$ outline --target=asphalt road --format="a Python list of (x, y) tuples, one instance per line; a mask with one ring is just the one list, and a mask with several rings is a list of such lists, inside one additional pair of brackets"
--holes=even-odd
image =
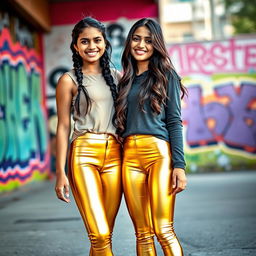
[[(238, 172), (188, 175), (189, 183), (187, 190), (177, 196), (175, 218), (175, 229), (183, 247), (185, 256), (256, 256), (256, 172), (242, 171)], [(53, 181), (32, 184), (10, 193), (0, 195), (0, 256), (85, 256), (89, 254), (89, 241), (74, 201), (69, 204), (63, 203), (55, 198)], [(113, 238), (113, 250), (116, 256), (135, 256), (135, 238), (133, 228), (123, 201), (117, 217)], [(163, 255), (160, 247), (156, 241), (158, 256)]]

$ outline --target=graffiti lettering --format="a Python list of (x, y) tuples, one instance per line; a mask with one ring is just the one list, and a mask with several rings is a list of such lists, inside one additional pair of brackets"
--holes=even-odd
[(256, 84), (251, 84), (242, 83), (240, 89), (240, 93), (236, 92), (233, 85), (229, 85), (217, 88), (216, 87), (216, 92), (221, 96), (226, 96), (230, 99), (230, 103), (228, 105), (232, 119), (229, 125), (229, 128), (225, 134), (224, 137), (225, 142), (230, 145), (239, 147), (248, 148), (247, 151), (251, 148), (255, 150), (256, 148), (256, 137), (254, 136), (252, 127), (246, 123), (246, 120), (251, 120), (254, 124), (256, 121), (256, 110), (252, 110), (247, 107), (249, 102), (256, 97)]
[[(40, 156), (41, 160), (44, 160), (44, 155), (47, 148), (47, 137), (45, 123), (45, 119), (40, 107), (40, 92), (38, 88), (40, 81), (36, 73), (27, 74), (23, 66), (19, 64), (18, 68), (13, 68), (5, 61), (0, 71), (0, 75), (5, 79), (1, 79), (0, 90), (1, 95), (6, 95), (6, 98), (1, 98), (0, 106), (4, 106), (4, 114), (0, 120), (1, 138), (1, 143), (0, 160), (1, 166), (4, 170), (11, 166), (13, 167), (16, 165), (24, 166), (28, 165), (30, 158)], [(18, 81), (23, 86), (17, 86)]]
[[(186, 101), (186, 106), (183, 110), (183, 119), (188, 127), (186, 136), (188, 145), (195, 147), (223, 142), (229, 147), (242, 149), (250, 153), (256, 152), (256, 135), (255, 137), (256, 129), (256, 110), (251, 109), (249, 103), (253, 100), (255, 100), (256, 94), (256, 83), (242, 83), (239, 94), (233, 84), (221, 85), (215, 87), (215, 92), (218, 97), (226, 97), (228, 100), (227, 104), (223, 104), (215, 102), (211, 102), (204, 105), (201, 104), (202, 100), (202, 95), (200, 86), (193, 86), (189, 88), (189, 97)], [(210, 118), (215, 123), (210, 128), (207, 122)]]
[(255, 67), (256, 65), (256, 45), (247, 45), (245, 48), (245, 66), (251, 67)]
[(43, 112), (42, 105), (41, 78), (41, 68), (38, 64), (40, 62), (34, 50), (29, 50), (18, 43), (13, 43), (8, 29), (4, 28), (1, 33), (0, 44), (1, 57), (0, 62), (0, 146), (0, 191), (13, 187), (11, 184), (24, 183), (32, 177), (34, 171), (39, 171), (46, 174), (49, 170), (47, 166), (49, 161), (48, 156), (46, 118)]
[(215, 42), (203, 43), (197, 43), (181, 45), (172, 46), (168, 47), (169, 54), (171, 55), (176, 65), (175, 66), (179, 69), (182, 76), (193, 74), (201, 74), (210, 75), (217, 72), (219, 73), (232, 72), (246, 72), (249, 70), (256, 70), (256, 38), (249, 38), (245, 41), (241, 40), (231, 39), (228, 41)]

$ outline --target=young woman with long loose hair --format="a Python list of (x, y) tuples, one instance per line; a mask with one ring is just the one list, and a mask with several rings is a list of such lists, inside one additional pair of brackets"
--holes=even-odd
[[(69, 203), (69, 185), (71, 186), (72, 192), (88, 233), (91, 244), (90, 256), (112, 256), (111, 236), (121, 199), (121, 164), (120, 145), (117, 140), (116, 129), (112, 122), (115, 110), (114, 106), (117, 98), (117, 90), (116, 85), (121, 75), (109, 67), (111, 45), (106, 37), (104, 24), (90, 17), (86, 17), (77, 23), (72, 32), (72, 41), (70, 47), (72, 51), (73, 69), (62, 75), (58, 82), (56, 94), (58, 119), (57, 134), (56, 185), (55, 189), (58, 198)], [(69, 142), (70, 126), (70, 116), (73, 112), (74, 126), (69, 153), (69, 169), (67, 178), (64, 171)]]
[(124, 139), (123, 154), (123, 186), (127, 207), (135, 228), (137, 240), (137, 256), (152, 256), (156, 255), (153, 237), (155, 234), (162, 247), (165, 256), (180, 256), (184, 254), (174, 231), (173, 226), (175, 195), (185, 189), (187, 181), (186, 179), (182, 137), (181, 107), (180, 100), (186, 91), (174, 69), (165, 46), (161, 28), (158, 23), (151, 19), (144, 18), (136, 22), (129, 31), (122, 57), (123, 76), (118, 85), (120, 90), (117, 102), (116, 123), (119, 132)]

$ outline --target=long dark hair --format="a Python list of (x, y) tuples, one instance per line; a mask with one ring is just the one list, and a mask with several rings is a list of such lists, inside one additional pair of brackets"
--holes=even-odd
[(102, 74), (107, 84), (110, 88), (115, 105), (117, 98), (117, 91), (116, 86), (112, 77), (109, 62), (110, 64), (110, 57), (112, 49), (110, 43), (106, 37), (105, 27), (102, 23), (95, 19), (90, 17), (86, 17), (78, 22), (74, 27), (72, 31), (72, 41), (70, 45), (70, 48), (72, 52), (73, 67), (74, 69), (78, 85), (78, 93), (75, 102), (75, 108), (80, 116), (80, 97), (81, 91), (83, 92), (87, 103), (84, 114), (86, 115), (90, 109), (92, 102), (84, 85), (83, 87), (83, 75), (82, 71), (83, 61), (81, 57), (74, 47), (77, 43), (78, 38), (85, 28), (92, 27), (97, 28), (101, 32), (106, 44), (106, 48), (104, 53), (100, 59), (100, 66), (102, 70)]
[[(153, 55), (150, 58), (148, 68), (149, 72), (141, 87), (139, 95), (139, 104), (142, 111), (145, 111), (143, 107), (145, 100), (149, 98), (153, 113), (158, 114), (161, 112), (162, 106), (166, 105), (168, 80), (167, 75), (172, 76), (175, 72), (164, 42), (162, 31), (160, 25), (154, 20), (147, 18), (142, 18), (133, 25), (128, 34), (121, 60), (124, 73), (123, 76), (118, 85), (119, 92), (116, 109), (116, 119), (115, 124), (119, 132), (123, 132), (125, 128), (127, 105), (127, 97), (131, 88), (132, 82), (135, 77), (137, 70), (137, 63), (131, 54), (131, 44), (133, 35), (137, 28), (144, 26), (148, 28), (151, 34), (152, 41), (152, 45), (154, 49)], [(180, 81), (182, 97), (186, 94), (186, 90)]]

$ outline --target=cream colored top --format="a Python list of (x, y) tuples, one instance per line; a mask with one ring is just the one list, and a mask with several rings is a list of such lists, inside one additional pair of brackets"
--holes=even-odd
[[(92, 103), (91, 108), (87, 114), (83, 115), (85, 111), (86, 101), (85, 96), (81, 90), (80, 97), (80, 111), (81, 115), (79, 116), (76, 110), (74, 107), (76, 96), (73, 97), (72, 102), (72, 109), (74, 124), (74, 128), (71, 140), (72, 141), (81, 135), (87, 132), (116, 134), (116, 128), (112, 125), (112, 120), (114, 113), (113, 99), (111, 93), (110, 88), (106, 83), (104, 77), (100, 74), (95, 74), (91, 75), (84, 75), (83, 80), (83, 85), (85, 86)], [(111, 71), (115, 84), (117, 85), (120, 78), (120, 73), (112, 68)], [(70, 70), (72, 71), (66, 72), (72, 79), (77, 86), (78, 86), (74, 70)]]

